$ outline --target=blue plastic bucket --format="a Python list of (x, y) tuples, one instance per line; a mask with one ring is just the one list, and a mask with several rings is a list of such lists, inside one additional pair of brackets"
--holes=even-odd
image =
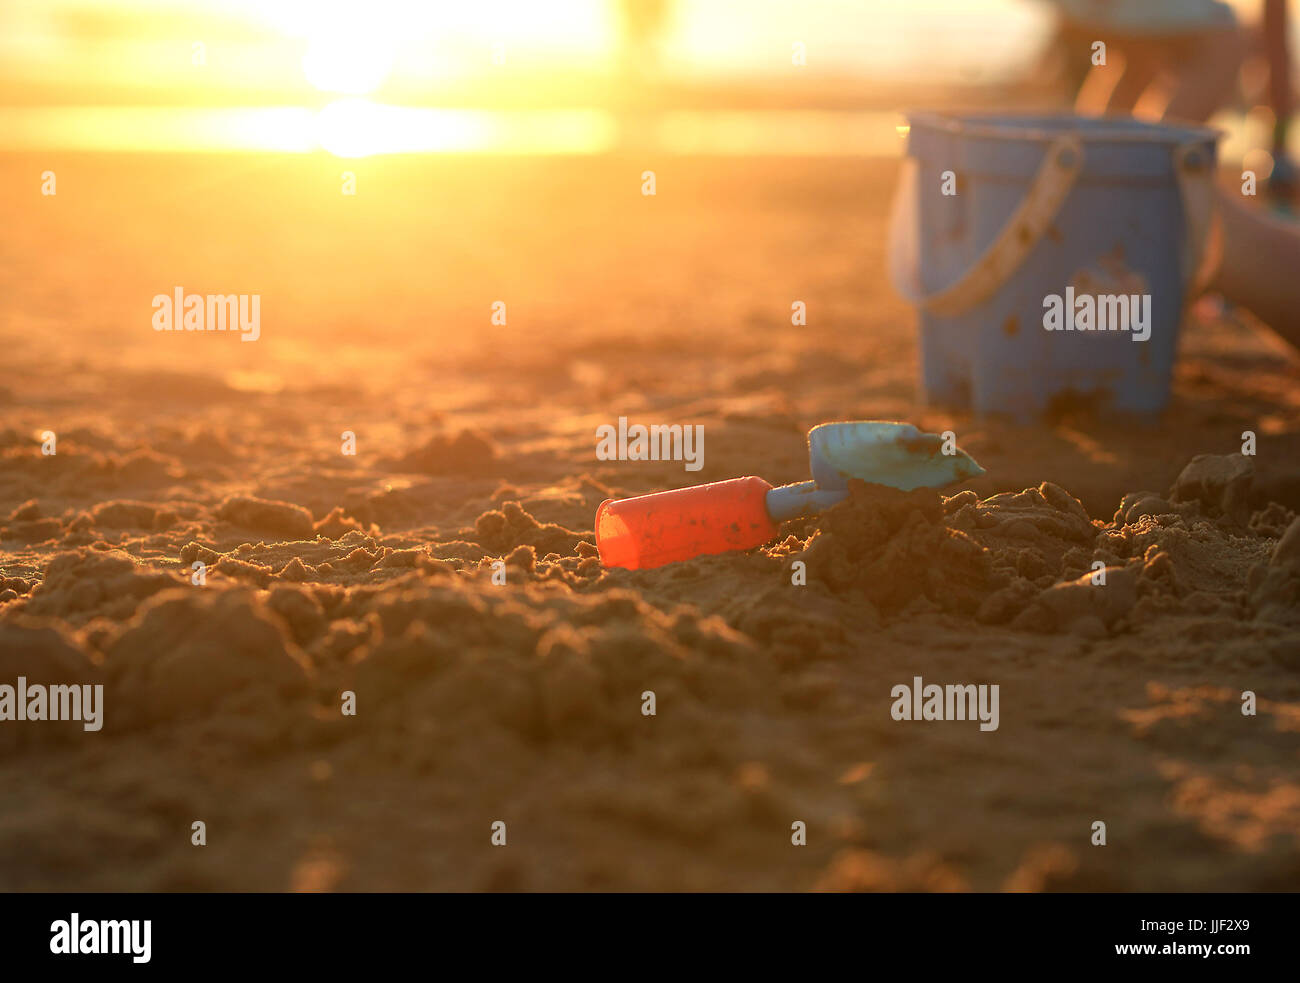
[(999, 116), (916, 113), (909, 116), (908, 154), (892, 220), (890, 258), (895, 285), (918, 307), (922, 387), (927, 402), (1024, 417), (1040, 413), (1062, 397), (1082, 396), (1121, 410), (1149, 413), (1162, 409), (1168, 400), (1184, 302), (1202, 276), (1212, 205), (1217, 132), (1126, 119), (1067, 116)]

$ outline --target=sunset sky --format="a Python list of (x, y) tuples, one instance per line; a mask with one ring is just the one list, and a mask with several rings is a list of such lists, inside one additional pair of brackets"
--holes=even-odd
[[(484, 74), (503, 65), (577, 70), (607, 68), (621, 55), (621, 4), (615, 0), (477, 0), (473, 3), (432, 3), (419, 0), (369, 0), (363, 3), (310, 0), (11, 0), (0, 6), (0, 79), (3, 102), (111, 101), (147, 95), (204, 99), (190, 90), (244, 92), (252, 99), (314, 86), (329, 91), (390, 89), (434, 97), (440, 81)], [(1051, 6), (1042, 0), (677, 0), (669, 3), (661, 47), (665, 69), (684, 76), (762, 75), (788, 67), (792, 41), (808, 45), (807, 72), (938, 79), (998, 76), (1032, 57), (1052, 20)], [(205, 75), (195, 78), (193, 43), (206, 45)], [(1232, 0), (1244, 16), (1257, 17), (1258, 2)]]
[[(0, 7), (0, 76), (6, 87), (5, 101), (112, 101), (146, 97), (202, 97), (188, 90), (213, 88), (258, 99), (308, 88), (417, 94), (434, 98), (440, 81), (490, 73), (504, 53), (505, 65), (515, 69), (541, 65), (561, 71), (609, 68), (621, 56), (621, 5), (609, 0), (482, 0), (461, 4), (381, 0), (347, 4), (318, 0), (128, 0), (110, 5), (79, 0), (16, 0)], [(670, 5), (661, 48), (665, 69), (684, 76), (764, 75), (789, 69), (792, 42), (808, 45), (807, 72), (931, 77), (978, 71), (996, 74), (1028, 58), (1049, 21), (1048, 10), (1033, 0), (825, 0), (797, 4), (781, 0), (682, 0)], [(206, 45), (206, 74), (197, 78), (191, 61), (194, 41)]]
[[(916, 97), (907, 85), (993, 82), (1013, 76), (1038, 58), (1054, 20), (1051, 4), (1037, 0), (669, 0), (654, 56), (627, 47), (620, 0), (477, 0), (473, 3), (437, 3), (415, 0), (120, 0), (9, 0), (0, 6), (0, 148), (334, 150), (346, 156), (387, 151), (465, 149), (501, 141), (492, 127), (506, 127), (520, 150), (601, 149), (612, 139), (608, 121), (590, 116), (590, 109), (645, 90), (619, 82), (649, 64), (658, 80), (678, 86), (751, 86), (805, 100), (802, 110), (816, 110), (827, 93), (859, 99), (879, 82)], [(867, 141), (829, 120), (808, 114), (793, 133), (766, 127), (759, 136), (765, 145), (876, 153), (894, 122)], [(717, 116), (707, 125), (683, 115), (666, 122), (682, 147), (699, 147), (701, 139), (748, 146), (745, 119)], [(673, 109), (716, 110), (691, 90)], [(504, 109), (533, 114), (505, 121), (475, 111)], [(1233, 0), (1245, 17), (1257, 17), (1257, 2)], [(791, 64), (794, 44), (804, 45), (806, 65)]]

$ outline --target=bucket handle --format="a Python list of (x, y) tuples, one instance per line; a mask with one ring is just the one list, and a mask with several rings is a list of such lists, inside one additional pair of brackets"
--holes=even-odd
[(1193, 296), (1202, 292), (1214, 273), (1221, 259), (1221, 239), (1214, 197), (1214, 173), (1199, 142), (1190, 142), (1178, 146), (1174, 152), (1175, 167), (1186, 224), (1186, 235), (1183, 246), (1183, 277), (1186, 296)]
[(1084, 158), (1083, 145), (1077, 136), (1065, 134), (1052, 141), (1027, 194), (997, 236), (974, 263), (956, 281), (933, 293), (925, 294), (921, 288), (915, 251), (907, 248), (909, 231), (900, 211), (909, 208), (910, 189), (902, 186), (895, 201), (895, 212), (891, 224), (889, 256), (892, 280), (897, 291), (918, 308), (939, 316), (957, 316), (977, 305), (997, 290), (1020, 266), (1050, 225), (1082, 170)]

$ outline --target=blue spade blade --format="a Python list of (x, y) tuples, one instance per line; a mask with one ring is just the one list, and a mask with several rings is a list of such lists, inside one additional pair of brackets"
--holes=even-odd
[(921, 432), (912, 424), (877, 421), (827, 423), (814, 427), (808, 435), (812, 479), (824, 490), (847, 489), (847, 479), (853, 478), (906, 490), (922, 487), (940, 487), (984, 474), (985, 470), (969, 455), (950, 444), (946, 454), (944, 437), (937, 434)]
[(847, 497), (848, 479), (855, 479), (905, 490), (926, 487), (939, 488), (981, 475), (986, 471), (966, 453), (946, 443), (941, 435), (922, 432), (910, 424), (879, 421), (822, 423), (811, 430), (808, 438), (812, 481), (772, 489), (767, 495), (767, 508), (773, 519), (778, 521), (817, 512)]

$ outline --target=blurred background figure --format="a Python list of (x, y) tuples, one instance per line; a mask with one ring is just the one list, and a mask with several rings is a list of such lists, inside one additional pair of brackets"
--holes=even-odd
[[(1057, 39), (1056, 68), (1071, 93), (1076, 111), (1084, 114), (1131, 113), (1138, 118), (1205, 122), (1217, 111), (1263, 98), (1271, 115), (1272, 180), (1275, 190), (1288, 192), (1294, 189), (1296, 168), (1286, 153), (1287, 130), (1293, 107), (1289, 52), (1287, 0), (1260, 0), (1261, 15), (1258, 24), (1243, 25), (1223, 0), (1053, 0), (1061, 13)], [(1094, 44), (1104, 42), (1104, 64), (1094, 64)], [(1266, 76), (1266, 86), (1240, 83), (1260, 81)], [(1259, 90), (1242, 95), (1242, 87)]]
[(1274, 115), (1272, 142), (1274, 169), (1270, 179), (1275, 187), (1284, 188), (1291, 195), (1296, 194), (1299, 175), (1294, 161), (1286, 152), (1286, 139), (1293, 108), (1292, 78), (1290, 70), (1287, 0), (1265, 0), (1263, 27), (1265, 55), (1269, 69), (1269, 103)]
[[(1285, 146), (1293, 103), (1287, 36), (1287, 0), (1262, 0), (1259, 25), (1243, 26), (1229, 6), (1219, 0), (1053, 0), (1060, 11), (1055, 69), (1073, 95), (1074, 109), (1081, 114), (1130, 113), (1139, 118), (1204, 122), (1221, 109), (1247, 108), (1238, 83), (1266, 72), (1266, 86), (1257, 86), (1271, 123), (1269, 166), (1264, 191), (1270, 210), (1246, 205), (1236, 191), (1221, 191), (1219, 198), (1221, 263), (1208, 288), (1252, 312), (1293, 345), (1300, 347), (1300, 287), (1294, 275), (1300, 268), (1300, 225), (1295, 223), (1296, 167)], [(1104, 42), (1104, 54), (1097, 53), (1096, 42)]]
[(670, 20), (671, 0), (618, 0), (618, 4), (622, 27), (625, 64), (629, 72), (642, 77), (651, 77), (657, 74), (660, 68), (661, 48)]
[[(1201, 123), (1223, 105), (1234, 100), (1236, 78), (1249, 47), (1248, 33), (1240, 27), (1231, 8), (1216, 0), (1059, 0), (1066, 36), (1078, 42), (1090, 65), (1076, 96), (1075, 107), (1081, 113), (1130, 112), (1141, 118), (1157, 119), (1166, 116)], [(1105, 43), (1104, 64), (1092, 63), (1092, 45), (1099, 41)]]

